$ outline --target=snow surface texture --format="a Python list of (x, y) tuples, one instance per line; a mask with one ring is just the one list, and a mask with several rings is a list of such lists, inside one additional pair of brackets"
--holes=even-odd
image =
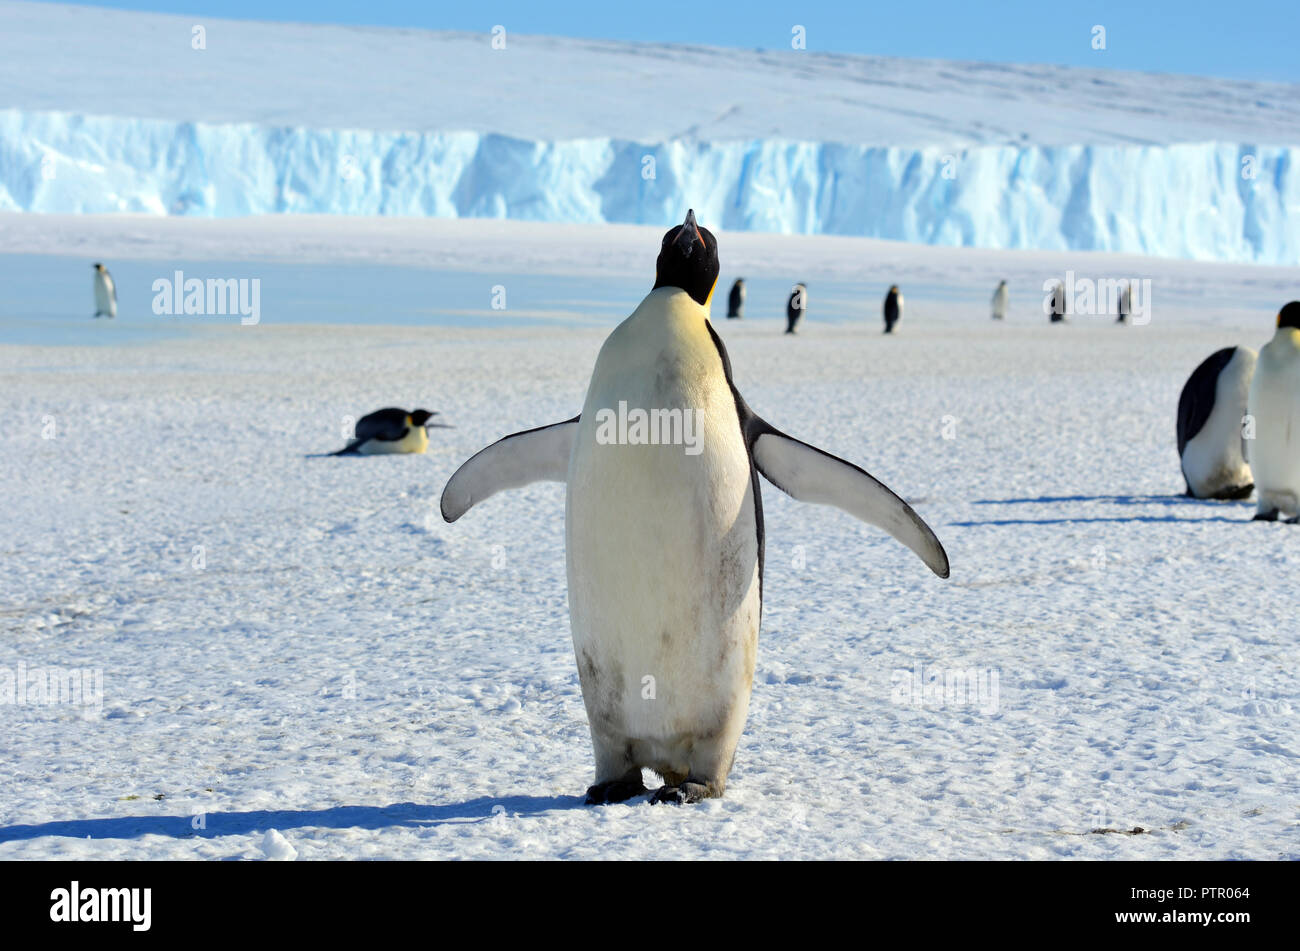
[(192, 18), (0, 2), (0, 210), (224, 216), (277, 212), (490, 217), (580, 223), (675, 223), (686, 206), (732, 230), (859, 235), (942, 245), (1118, 251), (1195, 259), (1293, 264), (1300, 261), (1300, 90), (1292, 85), (1070, 69), (593, 42), (520, 36), (496, 51), (484, 35), (204, 21), (206, 49), (191, 49)]
[[(1019, 284), (1042, 266), (1038, 255), (875, 245), (876, 260), (907, 292), (908, 310), (895, 337), (880, 335), (878, 300), (833, 293), (834, 274), (811, 286), (811, 312), (798, 337), (782, 336), (781, 297), (751, 296), (744, 322), (715, 321), (730, 350), (738, 385), (756, 411), (791, 433), (862, 464), (913, 503), (945, 543), (954, 571), (945, 583), (890, 538), (834, 510), (797, 504), (764, 484), (769, 549), (754, 701), (725, 799), (685, 808), (580, 805), (593, 764), (566, 616), (562, 486), (544, 484), (494, 498), (449, 527), (437, 512), (443, 482), (469, 454), (503, 434), (575, 413), (607, 327), (534, 328), (197, 326), (190, 337), (137, 346), (0, 347), (0, 505), (6, 513), (6, 584), (0, 591), (0, 668), (101, 668), (103, 708), (88, 718), (69, 703), (3, 708), (8, 768), (0, 772), (0, 858), (266, 858), (296, 852), (300, 858), (1212, 858), (1297, 859), (1299, 658), (1293, 615), (1300, 527), (1251, 523), (1252, 505), (1184, 500), (1174, 442), (1176, 400), (1188, 372), (1219, 346), (1262, 343), (1297, 271), (1157, 262), (1154, 319), (1141, 328), (1090, 317), (1051, 327)], [(644, 232), (643, 271), (606, 320), (629, 313), (646, 287), (658, 236), (631, 228), (560, 229), (558, 247), (543, 227), (446, 221), (453, 246), (476, 227), (492, 235), (490, 253), (563, 270), (553, 255)], [(393, 403), (440, 409), (457, 428), (437, 431), (427, 456), (307, 459), (343, 444), (343, 417)], [(865, 240), (736, 235), (749, 261), (812, 258), (860, 277)], [(967, 702), (899, 702), (898, 676), (972, 669), (1000, 678), (995, 711)], [(350, 257), (304, 268), (282, 295), (309, 312), (325, 272), (368, 274)], [(230, 235), (236, 222), (156, 221), (157, 228), (199, 256), (202, 232)], [(1004, 325), (988, 319), (988, 294), (1009, 273), (1014, 309)], [(284, 233), (290, 219), (248, 242), (327, 252)], [(63, 257), (81, 298), (90, 296), (88, 265)], [(123, 331), (121, 322), (82, 320), (88, 340)], [(120, 266), (123, 305), (149, 298)], [(136, 246), (149, 221), (124, 227), (122, 245)], [(948, 297), (911, 290), (942, 275)], [(589, 278), (571, 278), (569, 297), (588, 297)]]

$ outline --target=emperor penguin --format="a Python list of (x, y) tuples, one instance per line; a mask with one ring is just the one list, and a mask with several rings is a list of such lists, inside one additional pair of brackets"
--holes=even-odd
[(905, 502), (861, 468), (783, 433), (754, 413), (736, 388), (728, 353), (708, 317), (720, 266), (717, 240), (688, 210), (684, 223), (666, 232), (659, 251), (653, 288), (636, 309), (609, 335), (598, 354), (579, 416), (505, 437), (474, 455), (453, 474), (441, 495), (442, 516), (451, 523), (497, 492), (542, 480), (566, 482), (566, 559), (572, 640), (595, 758), (594, 782), (587, 790), (587, 804), (618, 803), (646, 792), (641, 771), (648, 768), (665, 780), (650, 801), (682, 803), (723, 795), (746, 718), (755, 664), (763, 591), (764, 530), (759, 475), (800, 501), (832, 505), (885, 530), (917, 554), (940, 578), (949, 576), (948, 558), (932, 530)]
[(94, 316), (96, 318), (103, 316), (110, 318), (116, 318), (117, 301), (114, 281), (109, 271), (100, 263), (94, 263), (93, 287), (96, 310)]
[(728, 297), (728, 304), (727, 319), (743, 319), (743, 308), (745, 296), (745, 282), (743, 278), (737, 278), (733, 284)]
[(452, 428), (448, 424), (429, 422), (432, 417), (440, 414), (421, 409), (409, 412), (403, 409), (390, 407), (378, 410), (363, 417), (356, 423), (353, 440), (344, 448), (332, 454), (336, 456), (411, 453), (424, 453), (429, 443), (427, 428)]
[(992, 318), (996, 320), (1005, 320), (1009, 304), (1009, 291), (1006, 279), (1000, 281), (993, 294), (991, 303), (992, 311)]
[(1063, 283), (1058, 281), (1053, 284), (1050, 301), (1050, 322), (1054, 323), (1059, 322), (1065, 322), (1065, 288)]
[(1251, 467), (1246, 461), (1243, 422), (1248, 410), (1248, 400), (1257, 358), (1256, 351), (1245, 347), (1228, 347), (1213, 353), (1195, 369), (1183, 387), (1179, 400), (1176, 427), (1178, 448), (1187, 496), (1203, 499), (1243, 499), (1251, 494), (1253, 487)]
[(1249, 392), (1248, 411), (1254, 425), (1254, 438), (1247, 441), (1247, 455), (1254, 477), (1257, 496), (1257, 521), (1276, 521), (1280, 513), (1288, 516), (1287, 521), (1295, 523), (1300, 515), (1300, 301), (1293, 301), (1283, 307), (1277, 318), (1277, 329), (1272, 339), (1260, 350)]
[(807, 288), (802, 282), (794, 285), (787, 303), (787, 325), (786, 334), (794, 334), (802, 320), (807, 307)]
[(1117, 303), (1117, 323), (1121, 324), (1125, 324), (1131, 312), (1131, 286), (1129, 282), (1125, 281), (1120, 288)]
[(897, 285), (891, 285), (886, 296), (883, 307), (883, 313), (885, 328), (884, 333), (891, 334), (895, 325), (901, 318), (903, 310), (903, 297)]

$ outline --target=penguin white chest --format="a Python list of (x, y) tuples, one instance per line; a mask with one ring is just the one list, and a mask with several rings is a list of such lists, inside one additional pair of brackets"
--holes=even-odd
[(567, 487), (566, 530), (570, 611), (576, 658), (594, 740), (622, 744), (634, 759), (668, 776), (695, 768), (696, 747), (717, 746), (728, 758), (743, 726), (752, 681), (760, 610), (757, 515), (751, 466), (732, 393), (706, 323), (707, 312), (681, 290), (666, 288), (654, 291), (608, 339), (596, 362), (571, 456)]
[(397, 440), (387, 440), (371, 439), (361, 445), (357, 450), (360, 455), (381, 454), (414, 453), (425, 453), (429, 442), (427, 430), (424, 426), (410, 425), (402, 438)]
[(114, 290), (111, 277), (105, 271), (99, 271), (94, 274), (93, 286), (94, 290), (94, 296), (97, 314), (102, 313), (111, 317), (116, 317), (116, 306)]
[(1251, 468), (1245, 458), (1243, 425), (1256, 358), (1255, 353), (1247, 348), (1238, 348), (1231, 360), (1219, 374), (1215, 383), (1213, 408), (1202, 428), (1187, 444), (1183, 452), (1182, 467), (1190, 488), (1201, 498), (1212, 498), (1222, 491), (1237, 486), (1249, 486), (1252, 480)]
[(1290, 516), (1300, 515), (1300, 331), (1282, 327), (1260, 351), (1250, 390), (1248, 409), (1255, 423), (1255, 437), (1247, 442), (1249, 461), (1253, 473), (1261, 511), (1271, 508)]

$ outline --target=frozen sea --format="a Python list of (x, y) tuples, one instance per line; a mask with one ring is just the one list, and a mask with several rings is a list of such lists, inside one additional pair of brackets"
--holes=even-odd
[[(1174, 411), (1185, 376), (1218, 346), (1263, 344), (1300, 271), (1093, 256), (937, 249), (846, 239), (722, 235), (723, 285), (740, 272), (751, 281), (746, 320), (714, 319), (729, 348), (738, 386), (756, 411), (790, 433), (862, 465), (909, 500), (947, 546), (953, 577), (941, 582), (894, 540), (836, 510), (797, 504), (764, 483), (768, 551), (765, 607), (752, 705), (725, 798), (685, 808), (581, 805), (593, 764), (567, 624), (562, 486), (545, 484), (495, 498), (448, 526), (436, 507), (445, 480), (471, 453), (503, 434), (573, 416), (602, 339), (649, 287), (657, 230), (452, 222), (413, 236), (399, 223), (64, 222), (16, 215), (0, 231), (0, 484), (6, 581), (0, 591), (0, 672), (99, 671), (103, 701), (0, 706), (8, 737), (0, 779), (0, 858), (263, 858), (272, 828), (303, 858), (1298, 858), (1300, 664), (1293, 597), (1300, 527), (1251, 523), (1252, 504), (1184, 500), (1174, 444)], [(1085, 316), (1051, 327), (1038, 310), (1038, 282), (1067, 268), (1151, 278), (1155, 307), (1145, 327)], [(155, 317), (148, 285), (179, 268), (188, 275), (262, 279), (262, 321)], [(350, 417), (390, 404), (438, 409), (455, 428), (435, 431), (426, 456), (312, 459), (341, 445)], [(90, 261), (104, 259), (118, 279), (122, 317), (90, 319)], [(810, 316), (798, 337), (782, 335), (784, 295), (792, 279), (809, 280)], [(985, 688), (976, 698), (900, 689), (969, 670)], [(896, 337), (880, 335), (879, 302), (891, 282), (902, 284), (908, 306)], [(1013, 316), (1003, 325), (988, 319), (987, 297), (1001, 276), (1012, 280)], [(490, 307), (496, 284), (507, 289), (505, 310)]]

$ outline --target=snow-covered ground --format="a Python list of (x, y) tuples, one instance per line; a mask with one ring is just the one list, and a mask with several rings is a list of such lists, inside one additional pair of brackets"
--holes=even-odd
[[(745, 322), (718, 320), (742, 390), (755, 410), (792, 433), (862, 464), (910, 500), (947, 545), (953, 577), (941, 582), (896, 542), (834, 510), (798, 505), (765, 484), (768, 550), (765, 611), (751, 713), (725, 799), (691, 807), (581, 806), (592, 760), (566, 619), (562, 487), (540, 486), (494, 498), (450, 526), (436, 508), (443, 482), (469, 454), (504, 433), (572, 416), (604, 333), (645, 293), (659, 236), (654, 229), (282, 219), (270, 222), (48, 219), (44, 239), (18, 237), (0, 226), (0, 333), (35, 324), (50, 336), (0, 347), (0, 487), (7, 582), (0, 591), (0, 671), (100, 670), (103, 704), (5, 705), (6, 767), (0, 774), (0, 858), (73, 857), (506, 857), (1297, 858), (1299, 653), (1292, 605), (1300, 528), (1250, 523), (1250, 504), (1185, 501), (1174, 446), (1174, 410), (1185, 375), (1218, 346), (1264, 342), (1300, 271), (1092, 256), (924, 248), (848, 239), (721, 234), (724, 284), (738, 272), (753, 280)], [(267, 266), (265, 298), (281, 301), (258, 325), (153, 317), (147, 284), (180, 263), (198, 276), (243, 277)], [(1038, 311), (1041, 281), (1065, 269), (1153, 280), (1151, 323), (1121, 328), (1099, 316), (1051, 328)], [(457, 428), (437, 431), (425, 457), (308, 458), (342, 445), (347, 418), (390, 403), (441, 410)], [(94, 258), (118, 274), (123, 317), (96, 323), (85, 313)], [(782, 336), (783, 280), (808, 275), (812, 309), (800, 336)], [(986, 692), (975, 698), (904, 695), (917, 679), (969, 671)], [(879, 301), (889, 282), (902, 284), (908, 307), (896, 338), (879, 334)], [(998, 277), (1011, 279), (1015, 311), (1004, 326), (988, 320), (987, 299)], [(373, 304), (348, 326), (342, 313), (310, 319), (333, 298)], [(486, 303), (496, 283), (511, 293), (504, 313)], [(592, 248), (610, 269), (593, 278)], [(548, 318), (511, 320), (514, 307)]]
[(864, 236), (941, 245), (1112, 251), (1207, 260), (1300, 264), (1300, 86), (1088, 69), (839, 56), (792, 50), (781, 33), (767, 52), (507, 35), (505, 49), (493, 49), (492, 35), (271, 24), (3, 2), (0, 14), (0, 211), (149, 214), (222, 217), (281, 212), (491, 218), (556, 222), (670, 225), (687, 205), (728, 230)]

